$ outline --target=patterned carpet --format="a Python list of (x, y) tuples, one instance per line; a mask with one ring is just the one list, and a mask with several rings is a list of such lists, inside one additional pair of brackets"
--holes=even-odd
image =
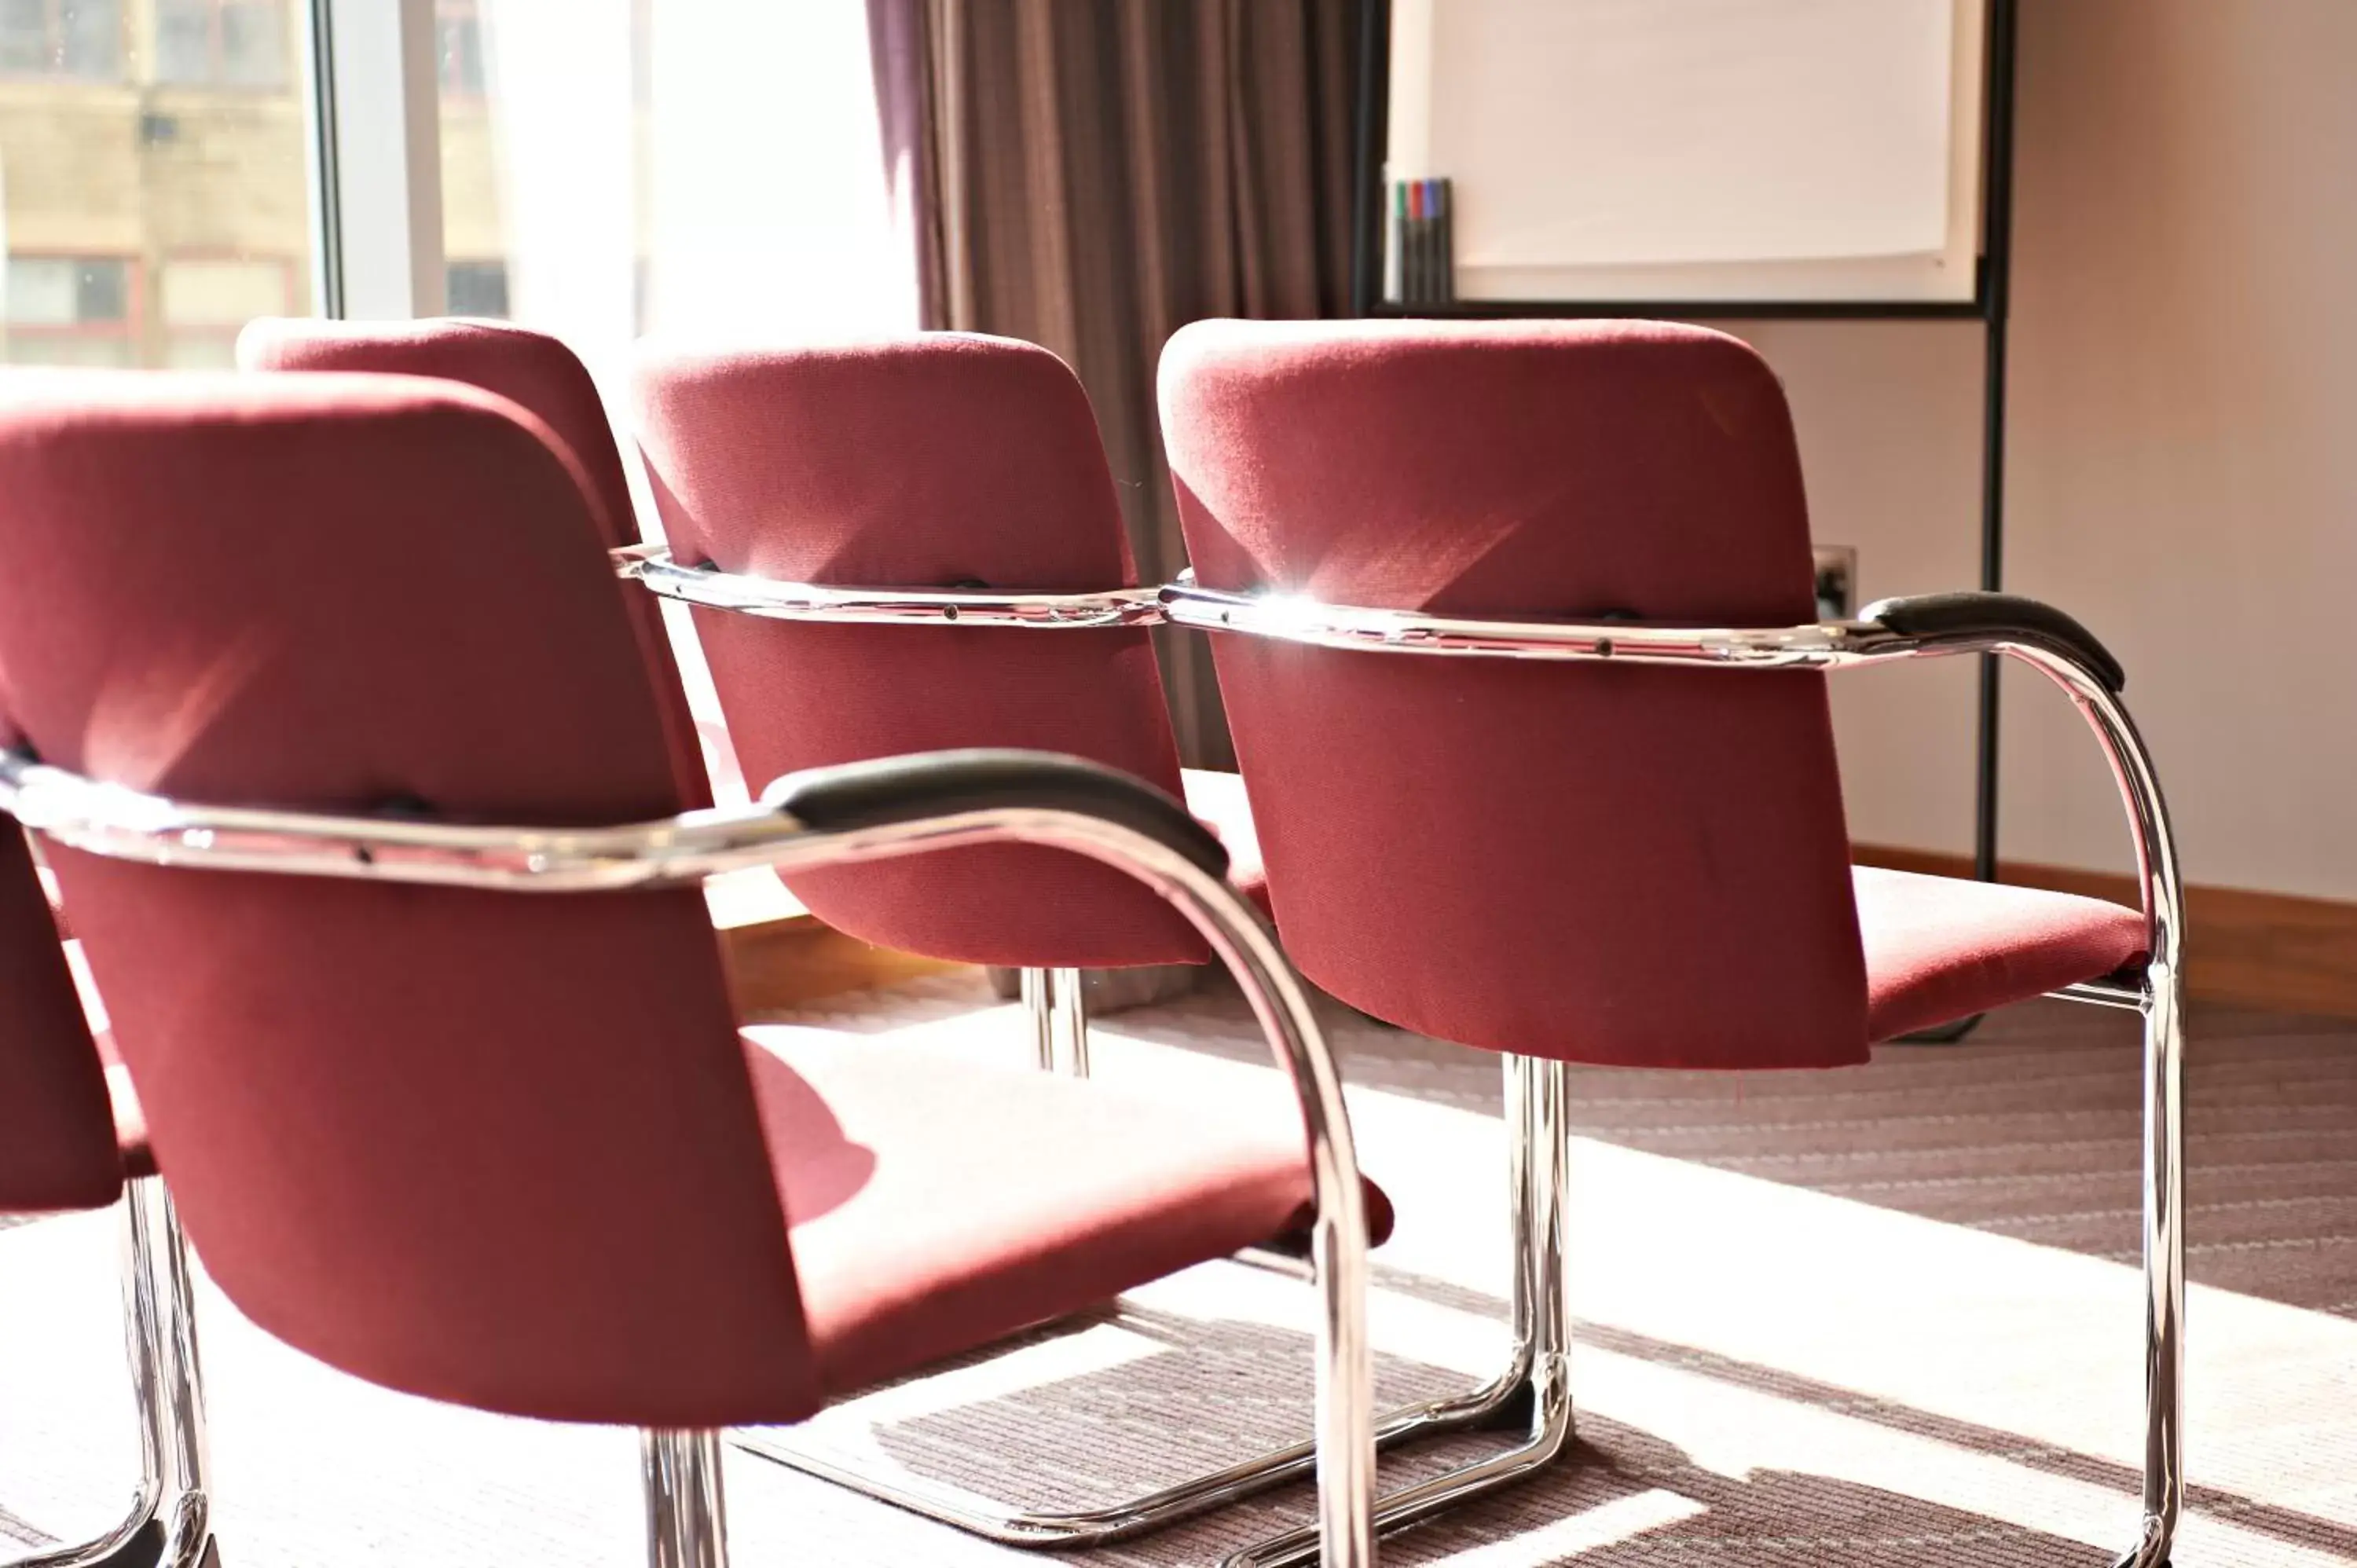
[[(2042, 1003), (1996, 1017), (1965, 1047), (1885, 1048), (1871, 1067), (1826, 1075), (1577, 1074), (1573, 1273), (1580, 1444), (1571, 1461), (1521, 1489), (1386, 1543), (1385, 1563), (1523, 1568), (1559, 1563), (2102, 1564), (2133, 1524), (2139, 1340), (2136, 1249), (2136, 1032), (2132, 1016)], [(2357, 1026), (2212, 1009), (2192, 1017), (2189, 1467), (2195, 1502), (2175, 1561), (2196, 1565), (2357, 1563)], [(226, 1564), (636, 1563), (640, 1556), (632, 1441), (624, 1434), (497, 1420), (390, 1395), (328, 1372), (271, 1343), (210, 1293), (201, 1303)], [(1103, 1502), (1298, 1433), (1307, 1420), (1306, 1292), (1267, 1272), (1220, 1263), (1003, 1354), (827, 1414), (814, 1438), (961, 1485), (1039, 1505)], [(1505, 1268), (1496, 1063), (1336, 1012), (1363, 1157), (1400, 1205), (1399, 1234), (1382, 1251), (1373, 1324), (1385, 1398), (1421, 1397), (1476, 1381), (1501, 1359)], [(114, 1510), (132, 1467), (113, 1311), (110, 1226), (100, 1217), (46, 1221), (0, 1234), (0, 1537), (77, 1536)], [(1039, 1559), (972, 1540), (741, 1454), (730, 1457), (728, 1498), (738, 1563), (991, 1564)], [(1241, 1094), (1279, 1092), (1239, 1001), (1217, 991), (1101, 1024), (1099, 1075), (1142, 1087), (1185, 1079)], [(1021, 1018), (957, 973), (828, 1004), (798, 1024), (1024, 1058)], [(1299, 1489), (1166, 1533), (1062, 1561), (1090, 1564), (1200, 1563), (1303, 1516)], [(1410, 1449), (1384, 1465), (1390, 1484), (1503, 1441), (1474, 1436)]]

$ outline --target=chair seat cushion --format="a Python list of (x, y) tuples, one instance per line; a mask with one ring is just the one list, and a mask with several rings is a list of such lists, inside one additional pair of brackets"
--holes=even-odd
[(1853, 874), (1867, 980), (1869, 1039), (1878, 1043), (2140, 964), (2147, 956), (2147, 926), (2141, 912), (2105, 901), (2041, 889), (1860, 866)]
[(1266, 915), (1272, 911), (1258, 833), (1242, 777), (1237, 773), (1191, 768), (1182, 770), (1182, 781), (1188, 811), (1212, 829), (1230, 855), (1229, 880)]
[[(1273, 1081), (1263, 1104), (1133, 1093), (1082, 1079), (969, 1059), (952, 1052), (758, 1026), (742, 1032), (790, 1228), (807, 1323), (825, 1392), (838, 1397), (1108, 1298), (1170, 1273), (1275, 1239), (1302, 1221), (1311, 1194), (1303, 1138), (1290, 1093)], [(1378, 1239), (1388, 1230), (1390, 1208), (1371, 1192), (1370, 1219)]]

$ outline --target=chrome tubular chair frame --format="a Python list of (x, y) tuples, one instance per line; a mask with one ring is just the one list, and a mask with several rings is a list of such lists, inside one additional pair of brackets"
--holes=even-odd
[[(2173, 834), (2151, 757), (2119, 696), (2119, 670), (2083, 629), (2043, 606), (1998, 595), (1878, 601), (1856, 619), (1775, 628), (1685, 628), (1617, 621), (1587, 623), (1500, 621), (1322, 604), (1295, 596), (1227, 594), (1199, 587), (1188, 574), (1162, 592), (1170, 622), (1332, 649), (1426, 656), (1639, 663), (1723, 669), (1849, 669), (1913, 658), (1995, 653), (2031, 665), (2065, 692), (2096, 736), (2114, 774), (2133, 831), (2150, 957), (2142, 968), (2062, 988), (2055, 997), (2138, 1011), (2144, 1021), (2143, 1264), (2145, 1279), (2145, 1431), (2140, 1533), (2115, 1568), (2158, 1568), (2167, 1563), (2183, 1502), (2180, 1432), (2184, 1294), (2183, 1176), (2182, 888)], [(1569, 1329), (1561, 1314), (1561, 1215), (1543, 1220), (1548, 1202), (1561, 1203), (1562, 1065), (1507, 1058), (1517, 1259), (1515, 1369), (1527, 1373), (1534, 1429), (1524, 1446), (1378, 1499), (1376, 1530), (1394, 1529), (1519, 1477), (1559, 1453), (1572, 1423), (1569, 1394), (1545, 1380), (1549, 1368), (1560, 1376)], [(1310, 1560), (1315, 1540), (1297, 1530), (1232, 1555), (1226, 1568), (1281, 1568)]]
[[(1072, 630), (1162, 624), (1165, 618), (1157, 588), (1126, 588), (1090, 593), (1068, 593), (850, 587), (785, 582), (678, 564), (663, 544), (640, 544), (610, 551), (618, 575), (668, 599), (695, 607), (777, 619), (833, 624), (985, 627), (1033, 630)], [(1077, 970), (1036, 968), (1021, 972), (1022, 995), (1036, 1035), (1040, 1068), (1088, 1077), (1087, 1027)]]
[(1083, 629), (1160, 624), (1165, 618), (1157, 587), (1140, 587), (1086, 593), (913, 589), (842, 586), (785, 582), (676, 564), (664, 545), (627, 546), (611, 553), (618, 575), (662, 596), (700, 607), (737, 612), (775, 619), (840, 624), (958, 625), (1039, 630)]
[[(585, 829), (466, 826), (177, 802), (0, 754), (0, 808), (50, 839), (87, 853), (156, 865), (533, 893), (687, 886), (728, 870), (768, 865), (783, 872), (983, 843), (1022, 841), (1085, 854), (1144, 882), (1187, 917), (1239, 982), (1294, 1092), (1302, 1119), (1315, 1197), (1309, 1254), (1319, 1302), (1316, 1331), (1316, 1441), (1287, 1476), (1316, 1469), (1321, 1560), (1331, 1568), (1371, 1568), (1373, 1473), (1371, 1353), (1366, 1335), (1367, 1216), (1340, 1080), (1303, 987), (1265, 924), (1227, 882), (1100, 800), (1020, 804), (1021, 788), (971, 791), (956, 773), (971, 753), (813, 770), (772, 783), (761, 806), (703, 811), (647, 822)], [(644, 1438), (644, 1473), (651, 1568), (718, 1568), (726, 1561), (716, 1435), (666, 1431)], [(1104, 771), (1032, 754), (983, 754), (1020, 763), (1045, 779)], [(848, 801), (839, 789), (884, 779), (891, 800)], [(909, 1504), (961, 1524), (960, 1510)], [(889, 1497), (864, 1479), (841, 1478)]]
[(193, 1568), (214, 1561), (203, 1403), (186, 1247), (168, 1194), (158, 1177), (147, 1176), (127, 1182), (121, 1203), (123, 1284), (126, 1355), (140, 1431), (142, 1475), (126, 1518), (94, 1540), (11, 1560), (5, 1568)]
[[(662, 545), (642, 544), (611, 551), (617, 575), (665, 597), (703, 608), (739, 612), (774, 619), (839, 624), (991, 627), (1028, 630), (1076, 630), (1161, 624), (1168, 618), (1161, 588), (1127, 588), (1094, 593), (1044, 593), (828, 586), (783, 582), (677, 564)], [(750, 1451), (1002, 1542), (1036, 1547), (1080, 1547), (1140, 1534), (1304, 1477), (1311, 1466), (1316, 1444), (1300, 1441), (1114, 1505), (1055, 1514), (1026, 1511), (907, 1477), (887, 1478), (802, 1447), (787, 1433), (739, 1439)], [(1081, 971), (1066, 967), (1022, 970), (1019, 982), (1040, 1068), (1086, 1078), (1091, 1062)], [(1378, 1446), (1490, 1422), (1529, 1387), (1534, 1344), (1522, 1344), (1507, 1373), (1476, 1391), (1386, 1412), (1374, 1425)], [(1239, 1261), (1289, 1273), (1298, 1265), (1280, 1254), (1247, 1249)]]

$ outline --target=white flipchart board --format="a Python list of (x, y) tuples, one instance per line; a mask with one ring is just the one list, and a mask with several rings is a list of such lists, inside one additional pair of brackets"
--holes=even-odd
[(1452, 180), (1457, 295), (1464, 300), (1952, 302), (1975, 298), (1981, 186), (1985, 0), (1393, 0), (1387, 172), (1394, 179), (1442, 176)]

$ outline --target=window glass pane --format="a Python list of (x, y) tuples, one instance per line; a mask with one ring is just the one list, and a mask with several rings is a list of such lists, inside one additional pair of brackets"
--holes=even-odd
[[(53, 65), (44, 79), (0, 71), (0, 246), (8, 255), (0, 287), (0, 362), (162, 366), (228, 363), (238, 328), (255, 316), (309, 312), (311, 260), (303, 108), (291, 69), (296, 0), (160, 0), (127, 6), (119, 0), (0, 0), (0, 44), (11, 48), (30, 17), (39, 16)], [(234, 93), (126, 91), (124, 84), (236, 88)]]
[(285, 45), (280, 29), (280, 5), (271, 0), (229, 0), (221, 6), (221, 81), (231, 84), (246, 87), (276, 85), (285, 74)]
[[(448, 306), (454, 313), (504, 316), (563, 338), (583, 360), (613, 410), (623, 404), (632, 342), (648, 330), (754, 340), (798, 336), (844, 337), (916, 326), (914, 256), (895, 239), (869, 59), (867, 0), (437, 0), (443, 208)], [(717, 703), (683, 606), (665, 610), (693, 711), (716, 720)], [(637, 490), (640, 524), (660, 532), (630, 443), (621, 442), (624, 463)]]
[(128, 264), (119, 258), (89, 258), (75, 265), (75, 320), (82, 324), (116, 323), (127, 321), (129, 298)]
[(89, 80), (118, 80), (122, 70), (123, 20), (120, 0), (65, 0), (61, 13), (64, 74)]
[(5, 274), (5, 319), (12, 324), (34, 326), (70, 326), (77, 320), (77, 263), (69, 258), (11, 257)]
[(447, 312), (455, 317), (505, 317), (511, 313), (505, 263), (500, 261), (452, 261), (447, 265)]
[(440, 81), (445, 95), (481, 95), (485, 90), (481, 17), (477, 0), (437, 0), (436, 31)]
[(121, 0), (0, 0), (0, 75), (64, 77), (102, 81), (118, 76), (121, 52)]
[(734, 336), (845, 335), (915, 325), (914, 261), (894, 235), (870, 65), (866, 0), (437, 0), (444, 218), (451, 308), (489, 314), (491, 274), (476, 270), (497, 258), (501, 312), (566, 338), (612, 394), (623, 376), (630, 342), (642, 332), (727, 332)]
[(0, 0), (0, 71), (15, 74), (41, 74), (50, 70), (52, 48), (47, 0)]
[(156, 0), (155, 27), (155, 79), (160, 82), (175, 84), (204, 83), (213, 79), (213, 38), (214, 5), (211, 0)]

